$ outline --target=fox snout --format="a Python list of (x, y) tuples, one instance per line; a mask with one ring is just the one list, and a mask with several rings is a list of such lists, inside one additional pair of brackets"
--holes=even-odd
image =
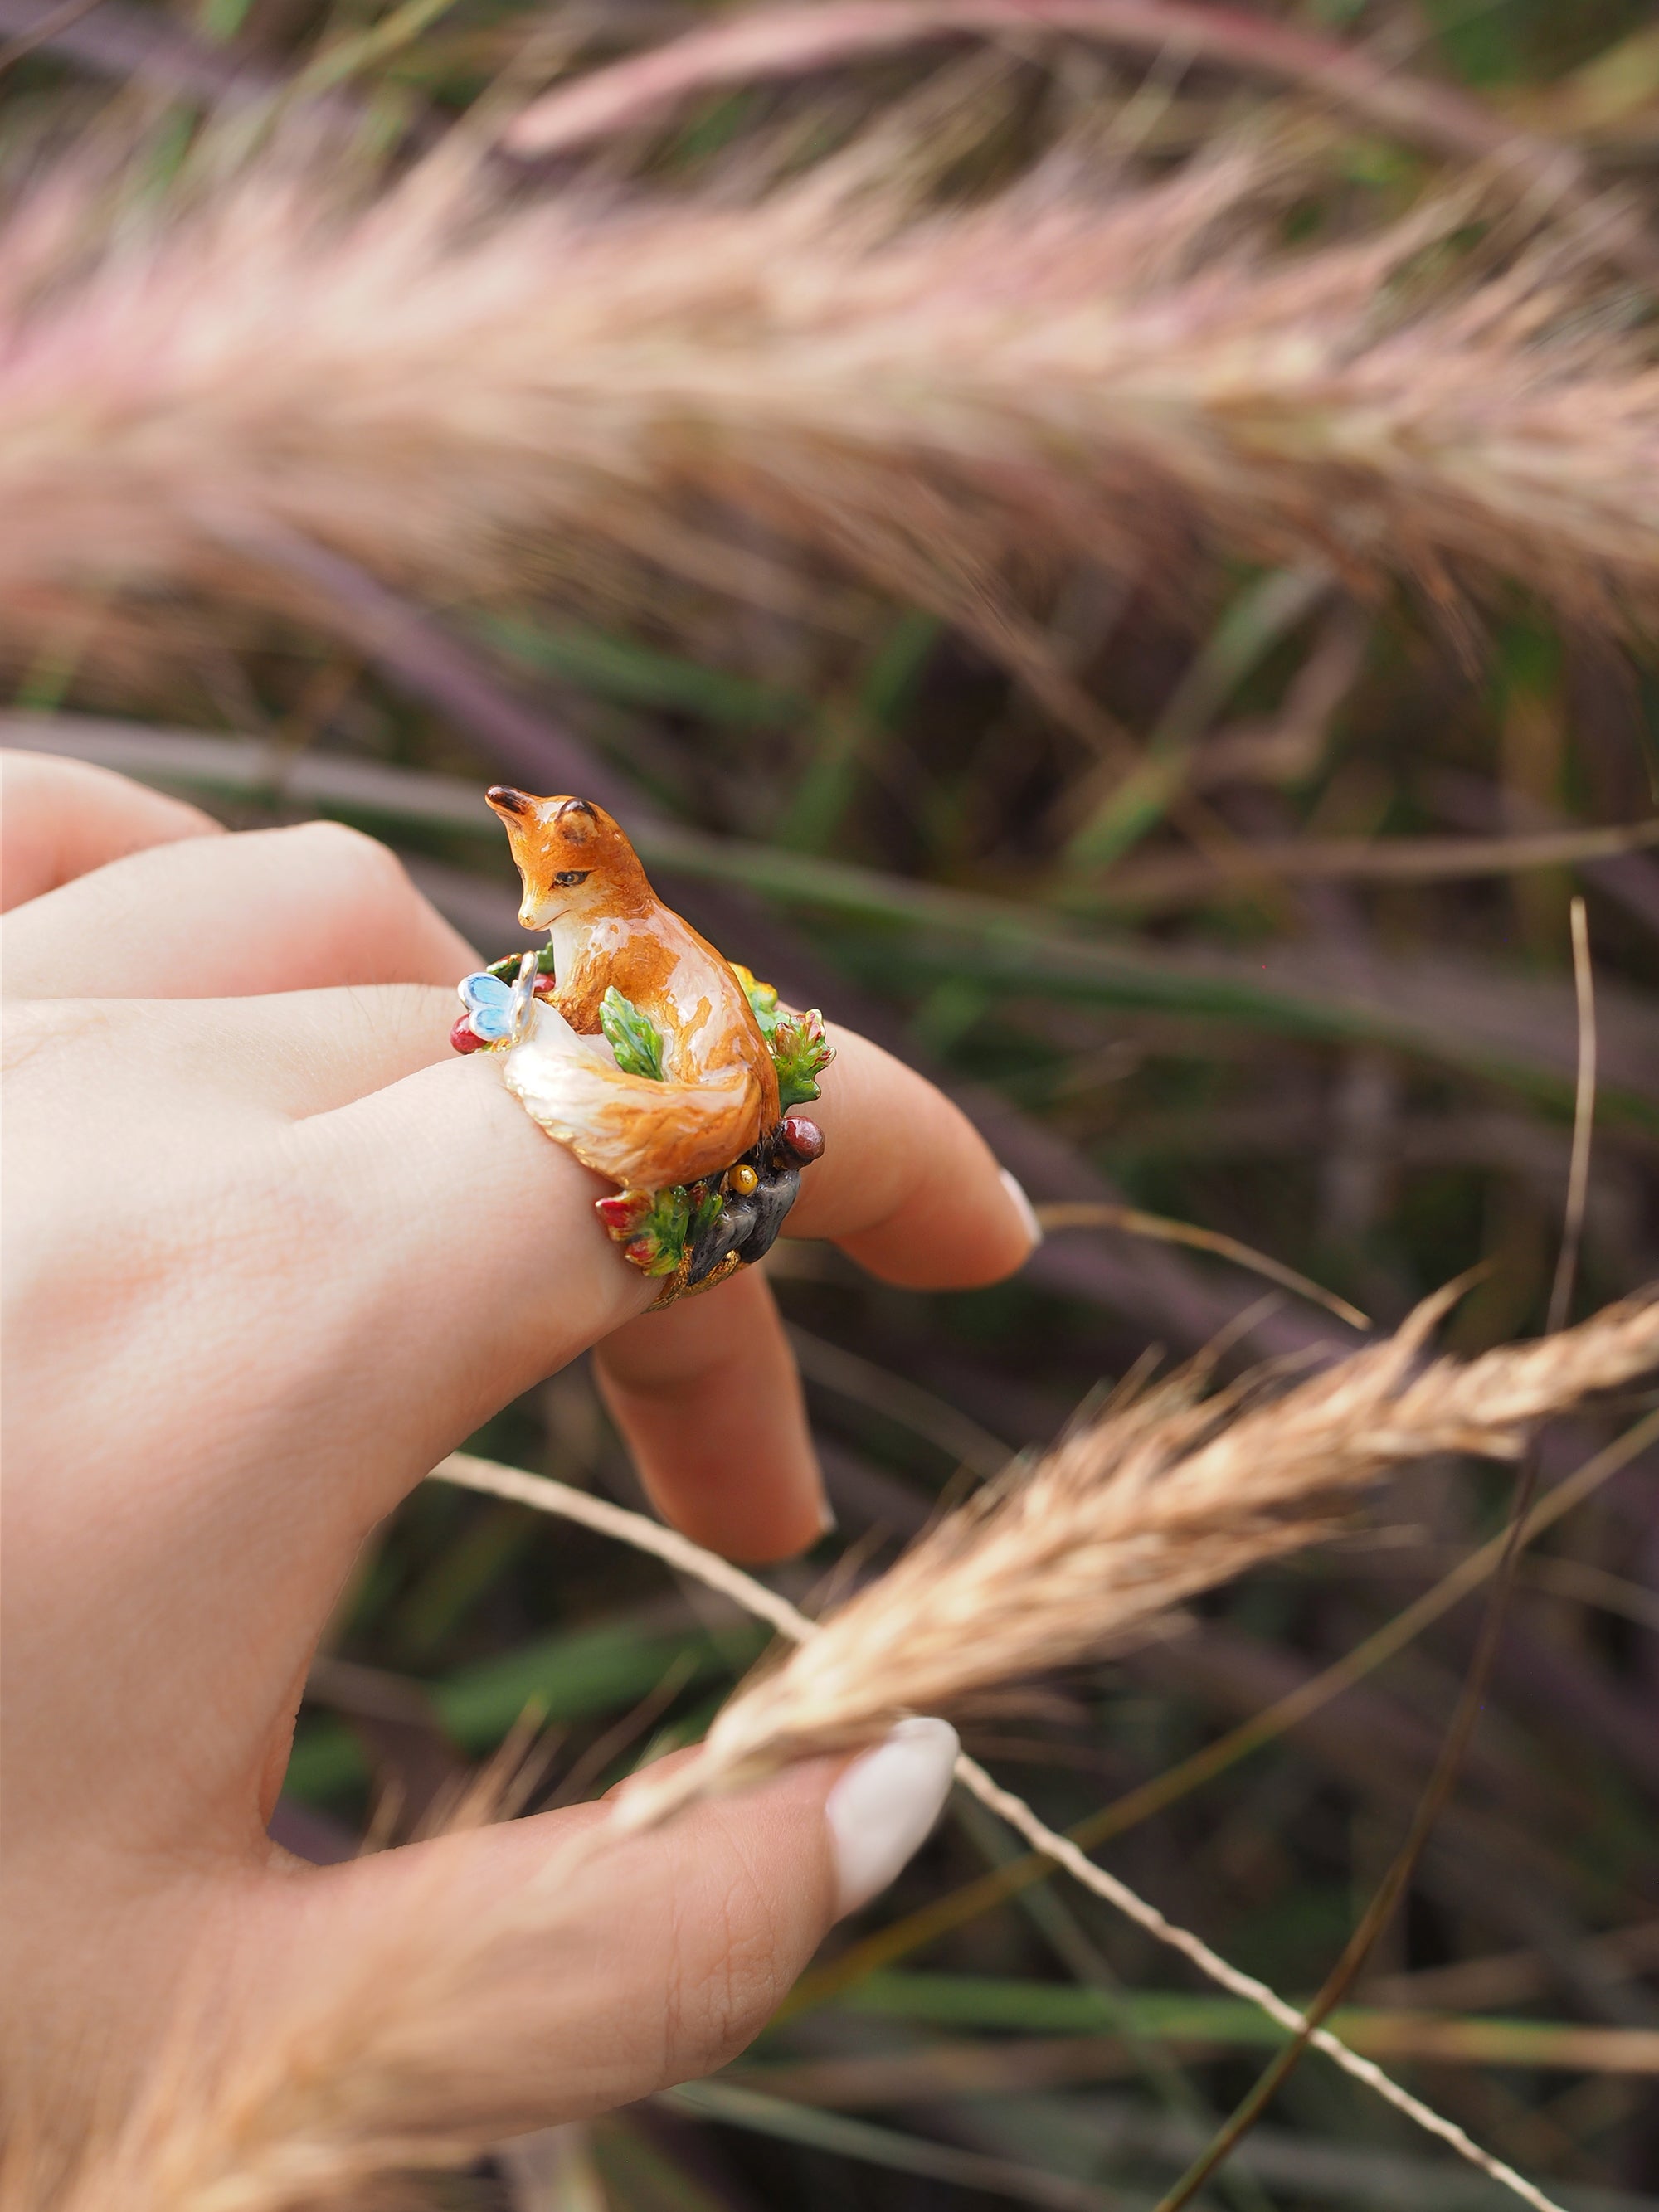
[(525, 890), (519, 919), (526, 929), (547, 929), (572, 911), (591, 910), (597, 894), (615, 892), (619, 884), (637, 877), (639, 888), (647, 889), (632, 848), (612, 819), (591, 802), (575, 796), (541, 797), (499, 784), (486, 792), (487, 803), (506, 825)]
[(541, 802), (535, 797), (510, 786), (495, 785), (486, 791), (486, 802), (507, 826), (514, 854), (520, 872), (524, 893), (519, 916), (520, 926), (527, 929), (549, 928), (556, 916), (545, 867), (537, 865), (543, 856), (537, 851), (536, 832), (541, 825)]

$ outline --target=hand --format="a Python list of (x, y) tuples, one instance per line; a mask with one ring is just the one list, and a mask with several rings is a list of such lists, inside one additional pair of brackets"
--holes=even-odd
[[(315, 1641), (366, 1534), (439, 1460), (505, 1402), (592, 1346), (607, 1398), (661, 1510), (698, 1540), (751, 1559), (796, 1551), (820, 1533), (823, 1498), (786, 1340), (757, 1272), (659, 1316), (593, 1216), (599, 1182), (528, 1121), (489, 1057), (447, 1052), (455, 980), (477, 961), (378, 843), (331, 824), (228, 836), (194, 810), (77, 763), (6, 756), (5, 1448), (9, 1519), (6, 2023), (59, 2078), (131, 2080), (191, 1958), (254, 2016), (277, 1968), (328, 1964), (419, 1897), (428, 1944), (541, 1864), (580, 1808), (440, 1839), (338, 1869), (299, 1870), (265, 1837)], [(585, 1876), (586, 1957), (544, 1972), (485, 2057), (503, 2125), (529, 2126), (620, 2101), (717, 2064), (761, 2025), (835, 1917), (896, 1872), (943, 1802), (953, 1738), (936, 1723), (855, 1765), (820, 1760), (631, 1844)], [(978, 1135), (932, 1087), (864, 1041), (843, 1034), (815, 1112), (830, 1140), (789, 1222), (900, 1284), (978, 1285), (1018, 1266), (1032, 1233)]]

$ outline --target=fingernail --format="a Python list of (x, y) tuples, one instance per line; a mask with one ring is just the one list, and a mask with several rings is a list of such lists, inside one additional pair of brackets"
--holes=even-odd
[(838, 1527), (838, 1517), (827, 1490), (820, 1492), (819, 1534), (820, 1540), (835, 1532)]
[(825, 1805), (838, 1879), (837, 1917), (854, 1910), (886, 1887), (915, 1853), (934, 1826), (949, 1791), (959, 1744), (955, 1729), (938, 1718), (915, 1717), (899, 1722), (883, 1743), (850, 1765), (832, 1788)]
[(1003, 1167), (1000, 1171), (1000, 1182), (1027, 1231), (1032, 1249), (1044, 1243), (1044, 1232), (1026, 1192), (1010, 1170)]

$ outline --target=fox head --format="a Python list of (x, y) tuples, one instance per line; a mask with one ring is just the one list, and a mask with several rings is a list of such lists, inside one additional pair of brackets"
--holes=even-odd
[(519, 919), (527, 929), (548, 929), (566, 918), (583, 919), (627, 912), (653, 896), (627, 836), (605, 809), (574, 796), (537, 797), (511, 787), (495, 786), (486, 793), (488, 804), (505, 823), (524, 889)]

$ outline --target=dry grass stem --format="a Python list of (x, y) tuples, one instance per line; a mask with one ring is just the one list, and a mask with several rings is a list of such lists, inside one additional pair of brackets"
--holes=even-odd
[(1100, 905), (1143, 914), (1214, 900), (1231, 888), (1284, 880), (1327, 878), (1363, 881), (1425, 883), (1511, 873), (1573, 864), (1659, 846), (1659, 817), (1632, 823), (1492, 838), (1389, 836), (1385, 838), (1303, 839), (1244, 843), (1197, 853), (1161, 854), (1121, 864), (1091, 894)]
[[(1305, 1720), (1398, 1653), (1496, 1572), (1508, 1544), (1505, 1530), (1459, 1560), (1435, 1585), (1333, 1663), (1188, 1757), (1090, 1814), (1072, 1831), (1068, 1841), (1090, 1849), (1127, 1832)], [(894, 1963), (1040, 1878), (1048, 1853), (1033, 1853), (938, 1898), (856, 1942), (828, 1966), (812, 1970), (807, 1985), (812, 2002), (822, 2002), (872, 1972)], [(1659, 1440), (1659, 1412), (1656, 1410), (1582, 1465), (1534, 1505), (1521, 1529), (1523, 1546), (1534, 1540)], [(1539, 1565), (1554, 1571), (1563, 1563), (1552, 1559)]]
[(541, 157), (653, 124), (689, 97), (720, 88), (798, 76), (949, 38), (1007, 39), (1029, 52), (1034, 33), (1094, 41), (1146, 56), (1154, 65), (1206, 61), (1302, 92), (1368, 125), (1452, 161), (1487, 163), (1534, 209), (1559, 209), (1593, 250), (1611, 251), (1633, 272), (1650, 281), (1659, 270), (1659, 247), (1635, 210), (1597, 198), (1591, 170), (1574, 147), (1518, 128), (1448, 85), (1411, 75), (1351, 46), (1267, 17), (1180, 0), (829, 0), (811, 9), (762, 7), (734, 13), (666, 44), (592, 71), (543, 95), (513, 119), (503, 137), (513, 152)]
[(1082, 1851), (1073, 1841), (1046, 1826), (1023, 1800), (1000, 1787), (970, 1759), (964, 1778), (985, 1805), (1007, 1820), (1034, 1848), (1050, 1856), (1083, 1886), (1110, 1903), (1158, 1940), (1182, 1953), (1200, 1972), (1229, 1991), (1257, 2005), (1291, 2035), (1305, 2035), (1307, 2040), (1401, 2113), (1540, 2212), (1563, 2212), (1560, 2206), (1516, 2170), (1486, 2151), (1464, 2130), (1404, 2089), (1372, 2061), (1353, 2051), (1329, 2030), (1316, 2025), (1265, 1983), (1237, 1969), (1192, 1932), (1181, 1928)]
[[(1529, 1437), (1522, 1451), (1502, 1551), (1474, 1650), (1428, 1782), (1419, 1799), (1407, 1832), (1335, 1963), (1307, 2008), (1307, 2025), (1284, 2047), (1154, 2211), (1182, 2212), (1231, 2156), (1281, 2090), (1320, 2026), (1327, 2022), (1364, 1967), (1410, 1886), (1431, 1835), (1455, 1786), (1490, 1687), (1540, 1469), (1535, 1442)], [(1596, 1032), (1593, 977), (1583, 900), (1571, 902), (1571, 930), (1579, 1018), (1579, 1065), (1566, 1222), (1546, 1322), (1546, 1337), (1556, 1336), (1567, 1321), (1575, 1280), (1595, 1107)]]
[(1406, 140), (1458, 159), (1504, 158), (1516, 169), (1540, 169), (1558, 194), (1583, 183), (1583, 165), (1571, 150), (1514, 131), (1483, 106), (1446, 87), (1381, 64), (1363, 52), (1272, 20), (1179, 0), (840, 0), (811, 9), (760, 8), (733, 14), (666, 45), (612, 64), (547, 93), (516, 118), (505, 139), (514, 151), (540, 156), (653, 121), (689, 94), (775, 76), (793, 76), (944, 38), (1045, 32), (1099, 40), (1158, 58), (1172, 52), (1213, 61), (1310, 91)]
[[(818, 1626), (719, 1560), (691, 1567), (686, 1540), (647, 1524), (633, 1540), (752, 1606), (799, 1646), (781, 1667), (740, 1693), (714, 1724), (702, 1759), (654, 1787), (648, 1778), (627, 1793), (617, 1818), (629, 1827), (647, 1826), (699, 1795), (812, 1751), (873, 1739), (905, 1710), (935, 1709), (1006, 1680), (1117, 1644), (1198, 1590), (1321, 1534), (1389, 1467), (1449, 1450), (1516, 1456), (1539, 1421), (1659, 1365), (1659, 1303), (1643, 1297), (1608, 1309), (1572, 1332), (1494, 1352), (1467, 1364), (1423, 1358), (1427, 1337), (1454, 1293), (1426, 1300), (1395, 1337), (1260, 1404), (1248, 1382), (1205, 1403), (1191, 1373), (1115, 1407), (1067, 1439), (1029, 1474), (1018, 1472), (937, 1525), (886, 1577)], [(1552, 2198), (1331, 2033), (1139, 1896), (964, 1755), (958, 1778), (1038, 1850), (1231, 1993), (1249, 1999), (1539, 2212), (1554, 2212)], [(549, 1504), (547, 1484), (514, 1471), (446, 1462), (449, 1478), (531, 1504)], [(620, 1510), (572, 1492), (576, 1518), (623, 1533)]]
[(994, 1687), (1120, 1645), (1194, 1595), (1326, 1534), (1389, 1467), (1451, 1451), (1515, 1457), (1535, 1425), (1594, 1393), (1621, 1386), (1659, 1364), (1659, 1301), (1642, 1297), (1609, 1308), (1571, 1332), (1492, 1352), (1466, 1364), (1425, 1355), (1426, 1339), (1452, 1295), (1444, 1291), (1421, 1305), (1397, 1334), (1273, 1395), (1249, 1379), (1206, 1401), (1192, 1370), (1079, 1428), (1028, 1472), (1018, 1468), (933, 1526), (884, 1577), (826, 1619), (810, 1644), (752, 1683), (720, 1715), (707, 1741), (699, 1778), (674, 1777), (677, 1796), (817, 1750), (876, 1739), (905, 1711), (946, 1710)]
[[(434, 1477), (568, 1517), (651, 1553), (765, 1618), (792, 1642), (804, 1644), (820, 1632), (816, 1624), (762, 1583), (663, 1526), (555, 1480), (457, 1453), (435, 1469)], [(1048, 1859), (1188, 1960), (1206, 1978), (1258, 2006), (1293, 2035), (1309, 2026), (1304, 2015), (1266, 1984), (1240, 1972), (1192, 1932), (1180, 1927), (1040, 1819), (1024, 1801), (1000, 1787), (978, 1763), (964, 1755), (958, 1761), (957, 1779)], [(1539, 2212), (1560, 2212), (1553, 2199), (1324, 2027), (1313, 2029), (1308, 2039), (1347, 2073)], [(1465, 1560), (1443, 1582), (1355, 1654), (1261, 1719), (1288, 1726), (1299, 1711), (1310, 1708), (1328, 1676), (1328, 1695), (1400, 1644), (1493, 1570), (1507, 1540), (1502, 1534)], [(1585, 1465), (1532, 1509), (1521, 1534), (1528, 1542), (1651, 1442), (1659, 1427), (1656, 1413)]]
[[(1242, 1972), (1190, 1930), (1177, 1924), (1039, 1818), (1025, 1801), (1001, 1788), (977, 1762), (963, 1754), (957, 1762), (958, 1780), (1042, 1855), (1170, 1948), (1176, 1949), (1211, 1981), (1257, 2006), (1291, 2034), (1302, 2034), (1340, 2068), (1538, 2212), (1560, 2212), (1553, 2199), (1325, 2027), (1315, 2026), (1267, 1984)], [(744, 1605), (798, 1644), (806, 1644), (824, 1632), (764, 1585), (666, 1528), (548, 1479), (457, 1453), (434, 1472), (441, 1479), (566, 1516), (643, 1548)], [(1520, 1540), (1527, 1542), (1652, 1438), (1656, 1415), (1560, 1486), (1528, 1514)], [(1494, 1568), (1507, 1540), (1501, 1535), (1475, 1553), (1396, 1625), (1370, 1643), (1395, 1650), (1437, 1601), (1441, 1609)], [(633, 1820), (663, 1817), (668, 1808), (668, 1792), (651, 1802), (648, 1785), (630, 1794)], [(1650, 1336), (1637, 1354), (1650, 1364), (1656, 1352)], [(1595, 1372), (1598, 1351), (1579, 1371)]]
[[(763, 1584), (665, 1527), (557, 1481), (457, 1453), (434, 1470), (434, 1477), (572, 1519), (652, 1553), (765, 1619), (791, 1642), (805, 1645), (821, 1632), (817, 1625)], [(1178, 1925), (1044, 1822), (1023, 1799), (1000, 1787), (978, 1762), (963, 1753), (957, 1760), (957, 1780), (1039, 1851), (1158, 1941), (1178, 1952), (1212, 1982), (1260, 2008), (1293, 2035), (1309, 2027), (1304, 2016), (1265, 1983), (1238, 1970), (1194, 1933)], [(1326, 2056), (1420, 2127), (1540, 2212), (1560, 2212), (1560, 2208), (1522, 2176), (1328, 2030), (1316, 2027), (1308, 2038)], [(632, 1793), (635, 1818), (643, 1810), (645, 1792)]]
[(1045, 1202), (1036, 1210), (1045, 1234), (1073, 1228), (1105, 1228), (1213, 1253), (1321, 1305), (1357, 1329), (1369, 1331), (1370, 1320), (1361, 1310), (1297, 1271), (1223, 1233), (1121, 1205), (1093, 1200)]
[(1470, 259), (1452, 243), (1472, 204), (1426, 210), (1372, 239), (1288, 252), (1266, 244), (1260, 159), (1219, 154), (1160, 185), (1103, 195), (1056, 163), (982, 206), (922, 213), (810, 176), (756, 203), (606, 201), (583, 187), (503, 205), (452, 152), (375, 191), (329, 156), (266, 154), (155, 215), (111, 214), (106, 170), (62, 168), (18, 195), (0, 243), (0, 611), (20, 651), (81, 618), (89, 665), (157, 653), (201, 599), (331, 612), (281, 553), (297, 541), (332, 550), (387, 581), (446, 600), (523, 589), (526, 559), (551, 586), (601, 602), (638, 592), (641, 562), (665, 564), (738, 593), (757, 586), (757, 524), (975, 627), (1005, 659), (1033, 659), (1011, 595), (1037, 545), (1135, 574), (1194, 524), (1234, 553), (1333, 564), (1359, 585), (1407, 573), (1443, 599), (1460, 580), (1514, 574), (1583, 611), (1614, 618), (1659, 603), (1659, 368), (1586, 291), (1582, 249), (1562, 240)]
[(1574, 1127), (1563, 1235), (1552, 1286), (1547, 1327), (1550, 1333), (1559, 1331), (1570, 1313), (1582, 1242), (1589, 1188), (1590, 1152), (1597, 1083), (1598, 1042), (1595, 985), (1585, 903), (1582, 896), (1574, 897), (1569, 915), (1579, 1023), (1579, 1044)]
[[(283, 1992), (239, 2038), (203, 2033), (210, 2000), (181, 2015), (143, 2098), (49, 2197), (14, 2160), (0, 2192), (9, 2208), (51, 2202), (54, 2212), (289, 2212), (325, 2203), (365, 2203), (388, 2175), (461, 2164), (502, 2128), (483, 2083), (467, 2118), (467, 2021), (509, 2001), (512, 1974), (545, 1970), (583, 1926), (583, 1881), (607, 1854), (690, 1800), (812, 1749), (870, 1741), (901, 1711), (947, 1705), (1004, 1680), (1119, 1643), (1195, 1590), (1316, 1535), (1389, 1465), (1443, 1450), (1513, 1453), (1535, 1422), (1659, 1364), (1659, 1303), (1632, 1299), (1559, 1336), (1459, 1364), (1425, 1358), (1425, 1340), (1448, 1300), (1442, 1293), (1391, 1340), (1264, 1401), (1248, 1382), (1202, 1402), (1191, 1370), (1079, 1427), (1027, 1474), (1003, 1479), (934, 1527), (892, 1571), (821, 1625), (675, 1533), (561, 1485), (458, 1456), (440, 1470), (448, 1479), (570, 1516), (649, 1550), (768, 1620), (799, 1648), (783, 1665), (740, 1693), (717, 1720), (702, 1758), (661, 1783), (642, 1777), (609, 1820), (591, 1824), (559, 1849), (535, 1880), (442, 1940), (418, 1908), (371, 1929), (329, 1985)], [(1295, 2008), (1158, 1912), (965, 1759), (963, 1780), (1030, 1842), (1215, 1981), (1295, 2032), (1305, 2023)], [(1314, 2040), (1344, 2069), (1542, 2212), (1552, 2200), (1324, 2030)]]

